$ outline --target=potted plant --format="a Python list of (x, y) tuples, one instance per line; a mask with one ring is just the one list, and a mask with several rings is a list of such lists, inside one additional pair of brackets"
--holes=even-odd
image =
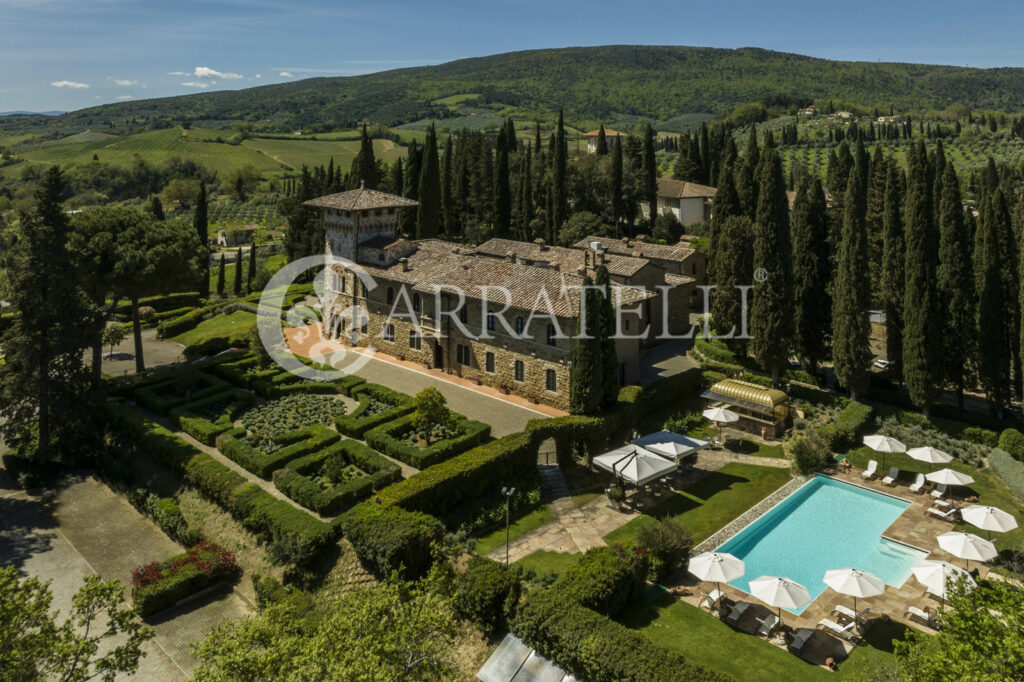
[(396, 358), (400, 361), (404, 361), (405, 359), (405, 354), (402, 352), (397, 352), (396, 354)]
[(479, 376), (471, 376), (470, 378), (471, 382), (475, 385), (481, 385), (481, 380)]
[(623, 501), (625, 500), (625, 491), (617, 484), (606, 489), (606, 495), (611, 505), (616, 509), (620, 509)]
[(503, 394), (507, 395), (511, 392), (508, 386), (504, 384), (503, 384), (499, 386), (499, 391)]
[(532, 404), (536, 404), (539, 402), (537, 396), (531, 394), (527, 396), (528, 401)]

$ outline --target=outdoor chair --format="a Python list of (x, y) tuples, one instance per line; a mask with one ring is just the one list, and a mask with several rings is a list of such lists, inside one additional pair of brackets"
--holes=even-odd
[(870, 480), (876, 476), (877, 472), (878, 462), (875, 460), (870, 460), (866, 469), (862, 473), (862, 478)]
[(726, 617), (726, 621), (736, 626), (744, 613), (750, 608), (751, 604), (747, 602), (740, 602), (730, 607), (730, 612)]
[(777, 615), (773, 613), (762, 619), (757, 619), (760, 625), (756, 633), (760, 636), (769, 637), (779, 625), (780, 621)]
[(894, 486), (898, 478), (900, 469), (894, 466), (891, 467), (887, 476), (882, 479), (883, 484), (890, 486)]
[(959, 513), (959, 509), (955, 507), (951, 507), (945, 510), (934, 507), (929, 507), (925, 512), (941, 519), (956, 524)]
[(819, 621), (818, 626), (826, 628), (833, 634), (852, 643), (856, 637), (856, 622), (851, 622), (845, 626), (841, 626), (837, 623), (827, 618)]
[(855, 621), (859, 620), (863, 621), (871, 609), (868, 608), (855, 612), (850, 608), (844, 605), (836, 605), (831, 613), (835, 614), (838, 613)]
[(921, 493), (926, 484), (926, 479), (923, 473), (918, 473), (916, 477), (914, 482), (909, 487), (910, 492), (917, 494)]
[(931, 496), (936, 499), (940, 499), (946, 497), (948, 492), (947, 485), (941, 483), (936, 485), (935, 489), (932, 491)]
[(922, 622), (930, 627), (934, 627), (934, 620), (932, 612), (925, 611), (915, 606), (909, 606), (905, 612), (905, 615), (908, 615), (912, 618)]
[(700, 598), (699, 607), (703, 608), (706, 602), (709, 612), (714, 610), (715, 605), (719, 603), (723, 595), (717, 590), (713, 590), (710, 594), (700, 590)]
[(793, 638), (789, 645), (789, 648), (796, 651), (801, 651), (806, 643), (813, 637), (815, 630), (808, 628), (801, 628), (794, 633)]

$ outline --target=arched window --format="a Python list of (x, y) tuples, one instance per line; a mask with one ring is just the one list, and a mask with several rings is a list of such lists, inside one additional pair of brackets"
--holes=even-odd
[(459, 311), (459, 316), (460, 322), (464, 323), (468, 323), (468, 307), (464, 304)]
[(556, 343), (556, 330), (554, 324), (549, 324), (547, 327), (547, 345), (552, 346), (558, 345)]

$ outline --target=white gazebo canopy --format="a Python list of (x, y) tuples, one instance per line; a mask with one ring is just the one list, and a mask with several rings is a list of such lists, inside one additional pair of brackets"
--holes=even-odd
[(594, 458), (593, 462), (596, 466), (612, 473), (617, 477), (636, 486), (640, 486), (674, 471), (676, 467), (675, 463), (644, 448), (636, 445), (626, 445)]
[(709, 442), (667, 430), (663, 430), (631, 440), (631, 444), (640, 446), (647, 450), (670, 459), (677, 460), (687, 456), (707, 447)]

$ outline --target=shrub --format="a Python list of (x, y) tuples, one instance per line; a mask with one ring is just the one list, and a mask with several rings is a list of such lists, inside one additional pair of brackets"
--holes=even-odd
[(218, 440), (218, 447), (223, 454), (251, 472), (267, 480), (274, 471), (282, 467), (289, 462), (302, 456), (321, 451), (329, 445), (339, 440), (340, 436), (335, 432), (322, 425), (314, 425), (273, 437), (274, 444), (285, 446), (268, 453), (241, 438), (241, 429), (234, 429), (223, 434)]
[(399, 571), (407, 580), (423, 576), (433, 562), (432, 545), (442, 539), (443, 527), (439, 521), (433, 517), (419, 512), (409, 512), (397, 507), (386, 507), (370, 502), (362, 502), (339, 517), (337, 523), (352, 544), (359, 559), (379, 578), (387, 577), (394, 571)]
[(670, 518), (658, 522), (641, 526), (637, 535), (637, 543), (647, 551), (649, 564), (648, 577), (654, 581), (662, 581), (677, 571), (687, 566), (693, 542), (692, 535), (686, 527)]
[(455, 607), (459, 614), (476, 624), (488, 635), (493, 635), (504, 630), (507, 625), (507, 619), (513, 613), (519, 598), (521, 588), (520, 581), (516, 573), (497, 562), (481, 557), (472, 557), (466, 571), (460, 578), (455, 596)]
[(155, 562), (136, 568), (132, 574), (132, 597), (135, 607), (142, 616), (150, 615), (170, 607), (185, 598), (223, 580), (237, 578), (239, 570), (233, 553), (205, 540), (183, 554), (171, 558), (161, 563)]
[(556, 581), (552, 588), (580, 605), (611, 617), (617, 615), (642, 594), (648, 567), (646, 552), (641, 548), (625, 548), (621, 546), (603, 546), (590, 549)]
[(553, 589), (532, 592), (517, 611), (510, 628), (528, 646), (580, 679), (596, 682), (725, 682), (732, 678), (689, 662), (681, 655), (665, 648), (637, 632), (579, 605)]
[(829, 466), (833, 463), (832, 452), (825, 438), (819, 433), (811, 431), (804, 435), (797, 436), (790, 441), (788, 448), (788, 453), (795, 469), (799, 475), (807, 475), (818, 471)]
[(439, 440), (423, 447), (412, 444), (402, 438), (407, 432), (413, 429), (416, 417), (415, 413), (397, 419), (366, 432), (365, 437), (367, 444), (377, 450), (419, 469), (424, 469), (464, 451), (486, 439), (490, 434), (490, 425), (481, 422), (470, 420), (460, 415), (452, 415), (451, 420), (451, 427), (457, 435)]
[(1004, 450), (996, 448), (990, 452), (988, 460), (990, 468), (1007, 486), (1013, 494), (1020, 499), (1024, 499), (1024, 465)]
[(217, 301), (209, 304), (202, 308), (197, 308), (179, 317), (163, 321), (158, 327), (158, 338), (167, 339), (184, 333), (193, 329), (209, 316), (216, 313), (217, 309), (227, 304), (227, 301)]
[(1002, 432), (999, 438), (998, 447), (1012, 455), (1018, 461), (1024, 459), (1024, 434), (1013, 428), (1008, 428)]
[(413, 399), (409, 396), (376, 384), (365, 383), (352, 387), (351, 394), (360, 404), (349, 414), (335, 417), (335, 425), (338, 431), (350, 437), (361, 438), (369, 430), (412, 412), (414, 408)]
[(220, 378), (197, 371), (188, 374), (171, 376), (152, 383), (145, 383), (134, 390), (134, 396), (137, 402), (150, 411), (165, 416), (174, 408), (189, 405), (225, 391), (230, 386)]
[(244, 348), (248, 346), (249, 341), (246, 335), (233, 335), (229, 336), (220, 336), (207, 339), (201, 343), (189, 345), (184, 348), (183, 353), (187, 359), (191, 361), (196, 359), (215, 355), (231, 348)]
[[(333, 514), (365, 497), (374, 490), (378, 490), (400, 478), (401, 474), (399, 467), (363, 444), (350, 440), (343, 440), (318, 453), (299, 458), (273, 473), (274, 484), (287, 496), (307, 508), (324, 515)], [(348, 480), (339, 481), (331, 474), (348, 466), (358, 467), (360, 474)]]
[(249, 392), (235, 389), (216, 394), (204, 399), (192, 402), (186, 407), (173, 408), (169, 414), (171, 422), (196, 439), (206, 445), (213, 445), (217, 436), (231, 429), (234, 422), (241, 413), (253, 403), (253, 396)]
[(851, 400), (840, 412), (834, 425), (836, 442), (829, 443), (826, 439), (825, 446), (835, 450), (856, 446), (862, 433), (869, 424), (874, 409), (869, 405)]
[(967, 427), (963, 429), (962, 435), (965, 440), (984, 445), (988, 447), (993, 448), (998, 446), (999, 434), (988, 429), (977, 427)]
[(138, 509), (151, 517), (154, 521), (169, 537), (183, 545), (190, 546), (198, 544), (202, 539), (198, 530), (189, 527), (180, 510), (177, 500), (172, 497), (160, 497), (143, 489), (139, 489), (133, 493), (129, 493), (129, 499)]

